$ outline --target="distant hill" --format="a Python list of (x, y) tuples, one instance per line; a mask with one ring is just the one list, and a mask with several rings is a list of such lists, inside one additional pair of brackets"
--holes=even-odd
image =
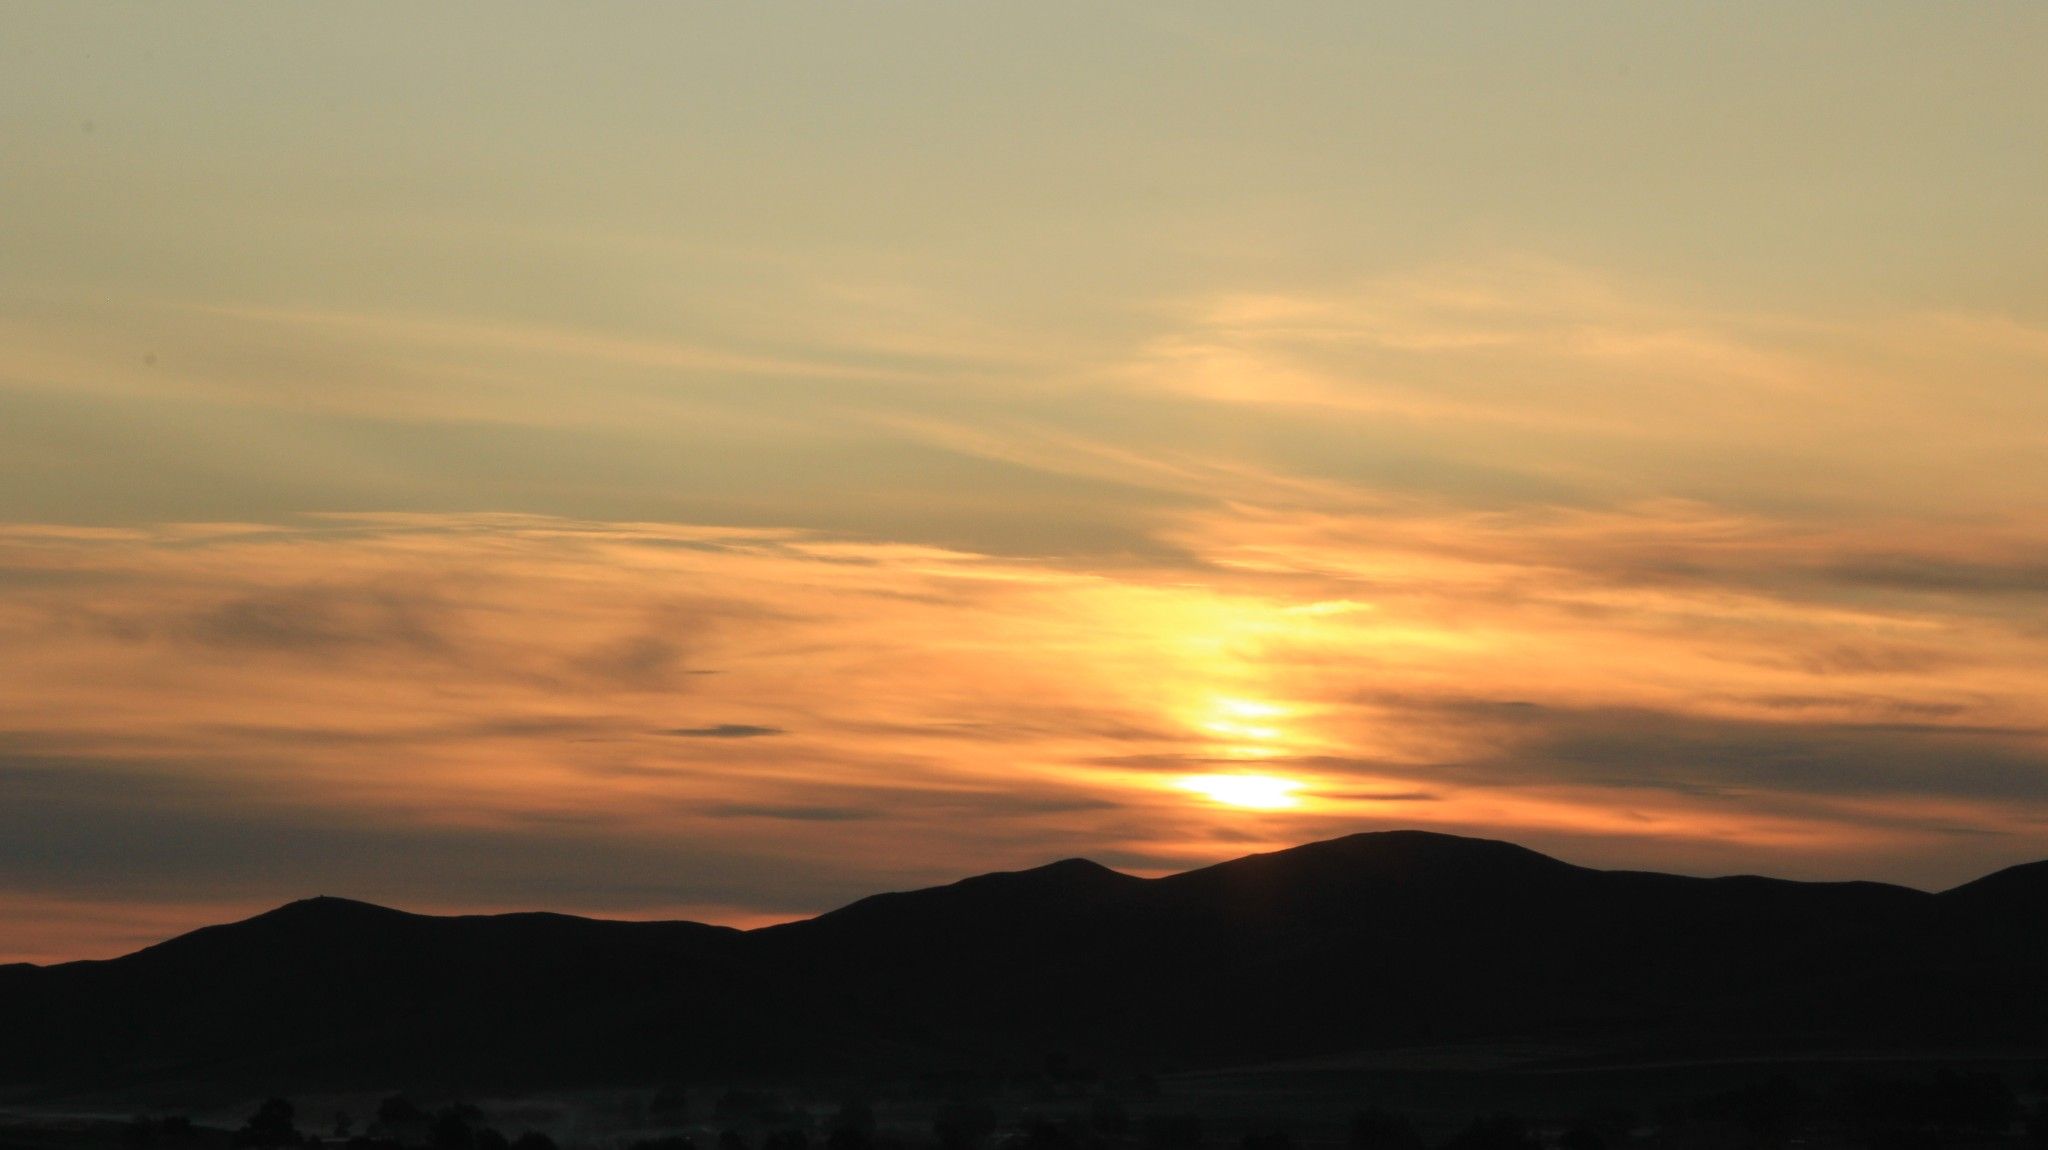
[(1511, 844), (1413, 831), (1353, 835), (1156, 879), (1134, 878), (1079, 859), (917, 891), (875, 896), (813, 919), (746, 932), (691, 923), (624, 923), (548, 914), (428, 917), (330, 897), (297, 902), (242, 922), (206, 928), (112, 961), (0, 967), (0, 1085), (48, 1090), (157, 1084), (258, 1084), (264, 1089), (430, 1084), (476, 1089), (709, 1075), (1036, 1066), (1056, 1052), (1078, 1065), (1167, 1067), (1230, 1063), (1429, 1042), (1531, 1037), (1618, 1055), (1956, 1047), (2048, 1051), (2048, 862), (2013, 868), (1939, 895), (1880, 884), (1691, 877), (1582, 869)]

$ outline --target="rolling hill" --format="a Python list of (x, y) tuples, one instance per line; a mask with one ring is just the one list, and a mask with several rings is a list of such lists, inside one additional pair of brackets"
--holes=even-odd
[(1939, 895), (1875, 883), (1807, 883), (1751, 877), (1709, 879), (1580, 868), (1510, 844), (1418, 832), (1379, 832), (1320, 842), (1156, 879), (1136, 878), (1078, 859), (916, 891), (878, 895), (812, 919), (747, 932), (698, 924), (612, 922), (549, 914), (430, 917), (334, 898), (306, 899), (239, 923), (206, 928), (114, 960), (0, 968), (0, 1084), (47, 1091), (181, 1082), (377, 1088), (426, 1082), (474, 1088), (723, 1075), (1038, 1065), (1053, 1052), (1086, 1065), (1164, 1067), (1224, 1064), (1423, 1043), (1530, 1037), (1615, 1054), (1961, 1047), (2040, 1051), (2048, 1040), (2048, 862), (2013, 868)]

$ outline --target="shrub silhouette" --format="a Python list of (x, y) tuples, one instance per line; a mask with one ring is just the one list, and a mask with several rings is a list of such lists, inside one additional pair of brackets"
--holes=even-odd
[(1249, 1132), (1243, 1136), (1240, 1145), (1242, 1150), (1294, 1150), (1294, 1143), (1291, 1135), (1284, 1131), (1268, 1131), (1266, 1132)]
[(1104, 1095), (1096, 1097), (1091, 1104), (1088, 1122), (1093, 1131), (1107, 1138), (1120, 1140), (1129, 1132), (1130, 1124), (1128, 1113), (1120, 1100), (1112, 1096)]
[(1587, 1125), (1578, 1124), (1569, 1128), (1558, 1140), (1558, 1150), (1607, 1150), (1608, 1144), (1607, 1138), (1597, 1130)]
[(1022, 1122), (1023, 1132), (1022, 1147), (1026, 1150), (1076, 1150), (1083, 1145), (1084, 1140), (1076, 1122), (1052, 1118), (1042, 1114), (1031, 1114)]
[(2019, 1105), (2006, 1081), (1995, 1073), (1964, 1073), (1945, 1067), (1936, 1072), (1929, 1086), (1930, 1116), (1937, 1127), (1949, 1130), (2000, 1131), (2007, 1128), (2019, 1113)]
[(436, 1116), (432, 1123), (430, 1139), (434, 1150), (472, 1150), (474, 1142), (474, 1133), (468, 1120), (456, 1111), (448, 1110)]
[(996, 1114), (986, 1103), (970, 1102), (955, 1102), (940, 1106), (933, 1117), (933, 1132), (942, 1150), (974, 1150), (995, 1130)]
[(723, 1092), (714, 1104), (713, 1118), (720, 1123), (753, 1122), (768, 1125), (791, 1122), (797, 1115), (779, 1095), (769, 1092), (732, 1088)]
[(139, 1147), (155, 1146), (160, 1143), (179, 1143), (192, 1141), (197, 1132), (189, 1117), (178, 1115), (156, 1118), (138, 1114), (130, 1122), (123, 1132), (123, 1139), (128, 1145)]
[(1608, 1136), (1583, 1123), (1578, 1123), (1556, 1140), (1556, 1150), (1608, 1150)]
[(876, 1120), (871, 1106), (863, 1100), (850, 1099), (843, 1102), (829, 1123), (827, 1143), (829, 1150), (872, 1150), (875, 1143)]
[(1705, 1097), (1693, 1106), (1694, 1117), (1708, 1121), (1732, 1124), (1757, 1139), (1769, 1143), (1779, 1143), (1792, 1136), (1809, 1118), (1815, 1103), (1806, 1090), (1788, 1078), (1775, 1076)]
[(1197, 1150), (1202, 1145), (1203, 1135), (1201, 1120), (1193, 1114), (1149, 1115), (1142, 1125), (1142, 1140), (1145, 1150)]
[(274, 1097), (263, 1102), (245, 1125), (234, 1133), (231, 1143), (237, 1147), (252, 1147), (263, 1148), (301, 1145), (303, 1139), (294, 1122), (295, 1112), (292, 1103), (285, 1099)]
[(1444, 1150), (1541, 1150), (1540, 1143), (1531, 1136), (1522, 1120), (1513, 1114), (1500, 1113), (1475, 1121), (1444, 1144)]
[(1969, 1133), (1982, 1134), (2006, 1131), (2020, 1111), (2017, 1102), (2003, 1078), (1991, 1073), (1961, 1073), (1944, 1067), (1926, 1079), (1859, 1076), (1844, 1081), (1834, 1103), (1843, 1126), (1854, 1138), (1868, 1145), (1904, 1150), (1924, 1144), (1933, 1145)]
[(2027, 1118), (2024, 1126), (2026, 1145), (2035, 1150), (2048, 1150), (2048, 1099), (2036, 1104), (2033, 1111)]
[(389, 1138), (402, 1140), (413, 1137), (423, 1137), (432, 1121), (429, 1114), (405, 1095), (393, 1095), (379, 1102), (371, 1132)]
[[(481, 1111), (469, 1104), (456, 1104), (437, 1113), (431, 1122), (430, 1141), (435, 1150), (488, 1150), (479, 1144), (479, 1135), (483, 1132)], [(501, 1144), (504, 1139), (493, 1131), (491, 1136)]]
[(1405, 1117), (1377, 1107), (1370, 1107), (1354, 1113), (1350, 1119), (1347, 1142), (1348, 1150), (1423, 1150), (1424, 1141), (1410, 1120)]
[(630, 1143), (629, 1150), (695, 1150), (695, 1142), (687, 1136), (678, 1134), (649, 1139), (641, 1139)]

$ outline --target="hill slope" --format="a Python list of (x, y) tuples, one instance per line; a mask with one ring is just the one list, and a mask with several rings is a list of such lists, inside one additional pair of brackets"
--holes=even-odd
[(1635, 1052), (1983, 1044), (2048, 1047), (2048, 863), (2014, 869), (1941, 895), (1876, 884), (1697, 878), (1579, 868), (1504, 842), (1391, 831), (1320, 842), (1158, 879), (1133, 878), (1080, 859), (865, 900), (814, 919), (748, 932), (688, 923), (621, 923), (543, 914), (431, 918), (338, 899), (308, 899), (239, 923), (206, 928), (116, 960), (0, 970), (0, 1082), (58, 1087), (154, 1082), (380, 1086), (427, 1082), (473, 1087), (659, 1078), (668, 1075), (1035, 1063), (1054, 1050), (1092, 1062), (1194, 1065), (1476, 1037), (1546, 1037)]

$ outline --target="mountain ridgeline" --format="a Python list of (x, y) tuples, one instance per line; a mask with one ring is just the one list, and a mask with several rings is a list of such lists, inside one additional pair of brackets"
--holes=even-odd
[(115, 960), (0, 968), (0, 1087), (44, 1089), (250, 1082), (345, 1088), (434, 1081), (471, 1088), (642, 1081), (668, 1076), (881, 1072), (1039, 1065), (1052, 1053), (1100, 1066), (1162, 1068), (1228, 1064), (1431, 1043), (1530, 1038), (1611, 1056), (1929, 1049), (2042, 1051), (2048, 1042), (2048, 862), (2013, 868), (1939, 895), (1874, 883), (1806, 883), (1751, 877), (1708, 879), (1580, 868), (1507, 843), (1414, 832), (1354, 835), (1150, 880), (1076, 860), (867, 899), (813, 919), (745, 932), (691, 923), (626, 923), (547, 914), (429, 917), (329, 897), (297, 902), (242, 922), (203, 929)]

